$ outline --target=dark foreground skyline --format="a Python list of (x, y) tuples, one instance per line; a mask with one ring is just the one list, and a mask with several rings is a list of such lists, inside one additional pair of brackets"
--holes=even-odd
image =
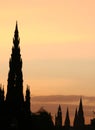
[(63, 124), (64, 124), (65, 116), (67, 108), (67, 105), (69, 109), (70, 119), (71, 127), (73, 124), (74, 117), (75, 111), (75, 109), (78, 108), (79, 104), (80, 97), (82, 97), (83, 101), (84, 114), (85, 120), (85, 124), (90, 124), (92, 118), (94, 118), (94, 116), (95, 116), (93, 112), (95, 109), (95, 104), (94, 106), (95, 98), (95, 97), (82, 96), (74, 95), (57, 95), (41, 96), (33, 96), (32, 94), (31, 99), (31, 110), (34, 112), (36, 112), (42, 107), (48, 111), (49, 113), (50, 111), (54, 121), (55, 115), (55, 114), (58, 108), (58, 104), (60, 104), (62, 109), (63, 120)]
[(51, 112), (49, 112), (42, 107), (41, 109), (34, 113), (30, 107), (32, 103), (32, 99), (30, 102), (31, 96), (30, 88), (31, 87), (27, 86), (25, 96), (24, 98), (23, 89), (23, 80), (22, 62), (23, 64), (20, 52), (20, 47), (19, 42), (20, 44), (20, 39), (19, 34), (17, 21), (16, 23), (15, 31), (14, 33), (12, 51), (11, 56), (9, 60), (9, 68), (7, 84), (7, 92), (5, 97), (4, 86), (1, 86), (0, 89), (0, 128), (1, 130), (6, 129), (11, 130), (30, 129), (34, 130), (38, 129), (43, 130), (57, 130), (66, 129), (64, 130), (72, 129), (77, 130), (75, 129), (87, 130), (91, 130), (95, 129), (95, 118), (91, 119), (91, 123), (87, 125), (85, 123), (84, 111), (83, 107), (82, 98), (81, 96), (78, 108), (75, 109), (75, 113), (74, 117), (73, 126), (71, 126), (70, 121), (69, 107), (67, 105), (67, 110), (66, 112), (64, 124), (62, 123), (63, 121), (62, 109), (60, 103), (58, 103), (58, 108), (55, 114), (54, 122), (52, 118)]

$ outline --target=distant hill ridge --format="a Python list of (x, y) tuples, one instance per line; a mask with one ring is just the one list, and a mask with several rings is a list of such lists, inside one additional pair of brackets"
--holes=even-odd
[(48, 102), (54, 102), (55, 100), (55, 102), (59, 101), (70, 102), (75, 101), (75, 102), (79, 101), (80, 97), (82, 97), (83, 101), (94, 102), (95, 102), (95, 97), (94, 96), (90, 96), (76, 95), (49, 95), (45, 96), (34, 96), (30, 97), (32, 98), (32, 101), (36, 101), (45, 102), (43, 101)]

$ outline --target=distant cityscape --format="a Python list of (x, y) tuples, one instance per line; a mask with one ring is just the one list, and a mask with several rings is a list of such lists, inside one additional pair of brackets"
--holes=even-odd
[[(75, 109), (74, 119), (73, 122), (73, 126), (71, 126), (70, 119), (69, 108), (67, 105), (67, 110), (66, 112), (64, 124), (62, 123), (63, 121), (61, 104), (58, 104), (58, 108), (56, 111), (55, 116), (53, 121), (52, 116), (52, 114), (42, 107), (36, 112), (30, 111), (33, 109), (29, 107), (31, 107), (32, 101), (30, 101), (31, 97), (30, 86), (27, 85), (25, 96), (25, 98), (23, 94), (23, 79), (22, 64), (22, 60), (20, 52), (20, 45), (19, 47), (20, 40), (19, 36), (18, 25), (16, 21), (16, 25), (13, 39), (13, 43), (12, 52), (9, 62), (9, 70), (7, 82), (7, 92), (5, 97), (4, 87), (2, 84), (0, 87), (0, 129), (3, 130), (5, 129), (10, 130), (30, 129), (37, 130), (37, 129), (42, 130), (70, 130), (68, 129), (77, 130), (94, 130), (95, 128), (95, 120), (94, 116), (91, 120), (90, 124), (85, 124), (84, 110), (83, 108), (82, 97), (80, 97), (80, 100), (78, 108)], [(95, 113), (93, 110), (93, 114), (95, 114)]]
[(62, 114), (62, 123), (64, 124), (66, 112), (67, 111), (67, 107), (69, 108), (70, 124), (72, 126), (73, 126), (74, 116), (75, 116), (75, 112), (76, 108), (78, 111), (80, 100), (81, 97), (82, 99), (83, 110), (84, 112), (85, 124), (89, 124), (91, 123), (91, 119), (95, 117), (94, 110), (95, 112), (95, 108), (94, 103), (95, 97), (91, 96), (75, 95), (47, 95), (37, 96), (33, 96), (33, 92), (30, 94), (32, 95), (31, 98), (31, 110), (34, 112), (36, 112), (42, 107), (48, 111), (49, 112), (51, 112), (52, 118), (55, 123), (55, 115), (57, 112), (59, 104), (61, 106)]

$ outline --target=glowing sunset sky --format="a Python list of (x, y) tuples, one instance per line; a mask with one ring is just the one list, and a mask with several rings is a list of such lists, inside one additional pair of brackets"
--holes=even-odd
[(11, 50), (13, 43), (13, 39), (16, 20), (18, 21), (18, 25), (20, 38), (20, 42), (21, 54), (23, 62), (23, 70), (24, 88), (28, 83), (31, 87), (32, 95), (73, 95), (77, 94), (78, 95), (82, 95), (95, 96), (95, 0), (7, 0), (9, 1), (4, 0), (0, 0), (0, 59), (0, 82), (4, 84), (6, 89), (7, 80), (9, 68), (9, 59), (11, 55)]

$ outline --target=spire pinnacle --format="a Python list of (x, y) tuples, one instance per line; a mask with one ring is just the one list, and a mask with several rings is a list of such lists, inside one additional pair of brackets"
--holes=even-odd
[(16, 24), (15, 31), (18, 31), (18, 22), (16, 20)]
[(83, 126), (85, 122), (84, 115), (83, 107), (82, 102), (82, 98), (80, 98), (79, 108), (78, 113), (78, 118), (80, 127), (81, 126)]
[(58, 111), (61, 111), (61, 107), (59, 103)]
[(67, 106), (66, 118), (65, 119), (64, 125), (67, 127), (71, 126), (70, 125), (70, 121), (69, 114), (69, 110)]
[(18, 46), (18, 45), (20, 41), (18, 29), (18, 24), (16, 20), (15, 33), (14, 31), (14, 36), (13, 40), (14, 46)]
[(82, 102), (82, 97), (80, 98), (79, 109), (83, 109)]
[(74, 127), (78, 126), (78, 114), (77, 109), (76, 107), (75, 114), (73, 125)]

